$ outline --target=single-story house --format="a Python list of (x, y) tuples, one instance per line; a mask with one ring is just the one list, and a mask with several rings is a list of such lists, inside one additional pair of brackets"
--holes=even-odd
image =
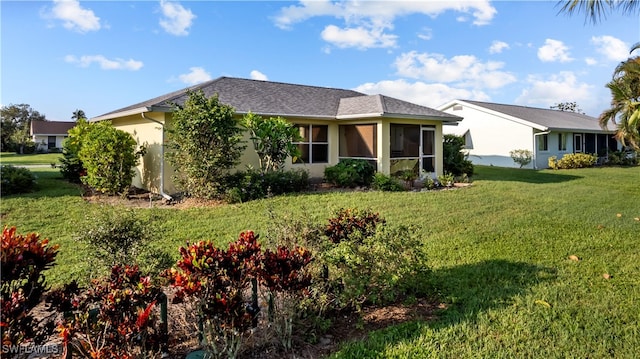
[[(107, 113), (90, 120), (95, 121), (110, 120), (115, 127), (131, 133), (139, 144), (146, 144), (147, 152), (137, 170), (133, 185), (163, 194), (177, 192), (171, 179), (173, 171), (165, 161), (164, 151), (166, 128), (171, 125), (174, 104), (183, 104), (187, 98), (187, 90), (201, 90), (207, 96), (213, 96), (217, 94), (220, 102), (232, 106), (239, 118), (250, 112), (265, 117), (283, 117), (298, 127), (303, 140), (297, 144), (302, 154), (301, 159), (294, 164), (291, 158), (286, 165), (287, 169), (302, 168), (308, 170), (312, 178), (322, 177), (326, 166), (334, 165), (344, 158), (358, 158), (370, 161), (378, 171), (389, 174), (406, 169), (422, 170), (433, 175), (443, 174), (442, 140), (442, 123), (454, 123), (462, 119), (458, 116), (383, 95), (368, 95), (351, 90), (228, 77), (221, 77), (216, 79)], [(248, 132), (246, 136), (248, 146), (237, 169), (245, 169), (247, 164), (258, 168), (258, 158), (249, 141)]]
[(548, 168), (548, 157), (555, 156), (559, 159), (567, 153), (589, 153), (604, 157), (611, 151), (617, 151), (621, 146), (613, 136), (615, 130), (601, 128), (596, 118), (580, 113), (539, 108), (464, 100), (453, 100), (437, 108), (441, 111), (465, 118), (458, 126), (444, 126), (444, 133), (464, 136), (466, 149), (473, 164), (506, 167), (519, 167), (510, 156), (510, 150), (530, 150), (533, 154), (533, 161), (526, 167), (535, 169)]
[(31, 138), (36, 145), (36, 152), (49, 152), (59, 150), (62, 148), (62, 142), (68, 135), (68, 131), (75, 126), (75, 122), (59, 121), (31, 121), (30, 134)]

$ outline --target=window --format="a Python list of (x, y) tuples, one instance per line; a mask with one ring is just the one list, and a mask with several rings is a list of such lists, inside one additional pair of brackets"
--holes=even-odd
[(566, 151), (567, 149), (567, 137), (566, 133), (559, 133), (558, 136), (558, 150), (561, 151)]
[(548, 151), (548, 134), (544, 134), (540, 136), (536, 136), (538, 137), (538, 150), (541, 151)]
[(420, 125), (391, 124), (390, 130), (391, 132), (391, 158), (414, 157), (419, 157), (420, 139)]
[(339, 126), (339, 157), (377, 159), (377, 124), (366, 124), (364, 125), (343, 125)]
[(293, 143), (297, 145), (300, 151), (301, 155), (294, 163), (306, 163), (310, 164), (317, 163), (328, 163), (328, 125), (303, 125), (297, 124), (302, 141)]

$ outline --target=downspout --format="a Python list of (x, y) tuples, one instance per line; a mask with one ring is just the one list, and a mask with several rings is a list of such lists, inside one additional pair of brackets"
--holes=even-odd
[(551, 132), (549, 131), (545, 131), (543, 132), (534, 133), (533, 136), (533, 169), (535, 170), (539, 169), (537, 167), (537, 145), (536, 136), (545, 135), (547, 135)]
[(165, 160), (164, 151), (165, 133), (164, 128), (164, 124), (159, 121), (146, 117), (144, 112), (142, 112), (141, 115), (143, 119), (159, 124), (161, 126), (162, 134), (161, 144), (160, 151), (160, 159), (161, 157), (160, 166), (160, 183), (159, 187), (160, 195), (168, 201), (172, 201), (173, 199), (171, 196), (164, 192), (164, 164)]

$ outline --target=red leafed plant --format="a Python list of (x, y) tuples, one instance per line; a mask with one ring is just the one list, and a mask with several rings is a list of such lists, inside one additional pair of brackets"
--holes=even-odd
[(111, 276), (106, 279), (92, 281), (88, 289), (82, 290), (73, 283), (50, 295), (50, 303), (66, 314), (63, 320), (57, 327), (63, 342), (65, 353), (70, 349), (88, 358), (129, 358), (144, 357), (159, 350), (162, 338), (156, 326), (156, 317), (152, 311), (160, 294), (160, 288), (152, 283), (150, 277), (142, 274), (137, 266), (117, 265), (112, 267)]
[(367, 211), (362, 211), (355, 209), (348, 208), (346, 209), (340, 209), (333, 218), (330, 218), (324, 232), (330, 241), (336, 244), (348, 239), (353, 235), (358, 235), (360, 240), (365, 237), (373, 235), (376, 231), (378, 224), (384, 224), (385, 220), (378, 215), (380, 214)]
[(1, 243), (1, 269), (1, 292), (0, 305), (1, 309), (0, 326), (2, 338), (2, 345), (18, 345), (23, 342), (31, 340), (37, 343), (46, 338), (52, 328), (45, 320), (44, 326), (38, 326), (42, 322), (35, 319), (31, 312), (34, 307), (40, 303), (42, 296), (47, 289), (44, 272), (55, 264), (55, 259), (59, 246), (50, 244), (48, 239), (40, 239), (38, 234), (32, 233), (25, 235), (16, 234), (16, 227), (8, 227), (4, 226)]
[(312, 259), (311, 252), (301, 247), (296, 246), (292, 251), (285, 247), (279, 245), (274, 253), (268, 249), (264, 252), (263, 267), (261, 273), (261, 277), (263, 284), (273, 292), (294, 291), (298, 291), (306, 289), (311, 283), (311, 276), (303, 271), (306, 265), (310, 263)]

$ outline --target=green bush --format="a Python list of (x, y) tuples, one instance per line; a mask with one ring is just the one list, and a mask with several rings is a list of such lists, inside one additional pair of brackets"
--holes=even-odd
[(2, 196), (23, 193), (27, 193), (35, 190), (37, 184), (36, 181), (36, 176), (29, 170), (25, 168), (12, 166), (13, 165), (2, 165), (0, 168), (0, 175), (1, 181), (0, 192)]
[(231, 203), (244, 202), (267, 197), (271, 195), (278, 195), (287, 193), (300, 192), (309, 188), (309, 176), (307, 171), (300, 169), (299, 170), (279, 171), (271, 171), (264, 173), (257, 170), (250, 170), (237, 172), (233, 174), (228, 175), (224, 182), (226, 187), (226, 200)]
[(577, 153), (572, 154), (565, 154), (560, 160), (556, 160), (555, 156), (550, 157), (548, 161), (549, 167), (555, 169), (567, 169), (584, 168), (593, 166), (597, 162), (597, 158), (594, 154)]
[(472, 162), (468, 160), (462, 151), (464, 148), (464, 137), (450, 134), (444, 135), (443, 150), (443, 155), (444, 171), (452, 173), (456, 176), (460, 176), (464, 174), (471, 176), (473, 175), (474, 169)]
[(634, 166), (640, 164), (640, 156), (638, 153), (621, 151), (617, 151), (613, 152), (609, 152), (607, 159), (607, 165), (616, 166)]
[(529, 150), (523, 149), (518, 149), (510, 151), (510, 155), (514, 162), (518, 164), (519, 164), (520, 168), (521, 168), (527, 165), (532, 161), (533, 157), (533, 152)]
[(74, 127), (68, 131), (68, 137), (63, 141), (62, 148), (63, 157), (60, 158), (60, 171), (63, 177), (70, 182), (75, 183), (81, 183), (81, 177), (86, 175), (86, 171), (82, 162), (79, 158), (79, 154), (83, 141), (83, 136), (87, 133), (90, 128), (90, 125), (86, 119), (79, 119)]
[(453, 174), (445, 172), (443, 175), (439, 175), (438, 177), (438, 181), (441, 186), (448, 187), (452, 187), (454, 184), (455, 178)]
[(383, 191), (402, 191), (405, 189), (399, 182), (396, 178), (387, 175), (379, 172), (374, 175), (373, 180), (371, 184), (371, 187), (376, 190)]
[(334, 166), (329, 166), (325, 168), (324, 173), (325, 181), (340, 187), (346, 187), (369, 186), (373, 180), (373, 177), (375, 173), (375, 167), (367, 161), (362, 159), (344, 159)]

